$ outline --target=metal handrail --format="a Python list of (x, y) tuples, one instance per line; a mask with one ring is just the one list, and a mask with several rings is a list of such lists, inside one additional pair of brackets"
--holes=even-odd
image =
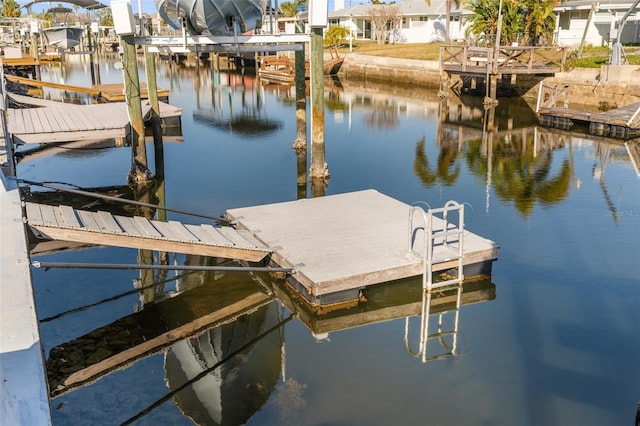
[[(412, 253), (417, 254), (414, 248), (414, 244), (416, 233), (420, 228), (414, 227), (414, 217), (416, 212), (422, 213), (424, 234), (423, 237), (423, 289), (428, 290), (462, 282), (464, 278), (463, 269), (464, 213), (464, 205), (450, 199), (442, 208), (430, 208), (426, 211), (421, 207), (417, 205), (412, 205), (409, 212), (408, 241), (408, 250)], [(457, 242), (457, 250), (455, 250), (457, 263), (457, 277), (453, 279), (440, 282), (434, 285), (432, 276), (433, 269), (434, 240), (437, 238), (442, 238), (442, 246), (445, 247), (449, 246), (449, 236), (453, 236)], [(434, 215), (442, 214), (442, 230), (434, 233), (434, 224), (433, 226)], [(449, 212), (454, 210), (458, 211), (458, 225), (450, 228)]]

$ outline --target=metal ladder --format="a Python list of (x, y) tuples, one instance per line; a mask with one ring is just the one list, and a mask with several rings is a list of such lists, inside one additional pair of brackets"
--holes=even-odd
[[(411, 253), (423, 256), (423, 289), (429, 291), (433, 289), (461, 283), (464, 279), (463, 270), (464, 207), (464, 205), (450, 199), (442, 208), (424, 210), (421, 206), (415, 205), (411, 206), (409, 214), (409, 224), (408, 247)], [(453, 278), (433, 283), (433, 264), (452, 261), (456, 262), (457, 275)], [(414, 248), (419, 230), (423, 230), (423, 242), (422, 253), (417, 252)], [(416, 212), (422, 213), (423, 223), (423, 228), (414, 226), (414, 217)], [(456, 215), (457, 212), (457, 221), (452, 221), (450, 215)], [(433, 256), (437, 250), (437, 257)]]

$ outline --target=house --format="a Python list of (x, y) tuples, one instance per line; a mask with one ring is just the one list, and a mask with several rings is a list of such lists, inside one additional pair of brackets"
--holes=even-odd
[[(555, 44), (567, 47), (577, 47), (581, 45), (604, 46), (610, 46), (617, 40), (619, 22), (634, 4), (633, 0), (563, 0), (553, 9), (556, 16), (556, 31), (554, 37)], [(635, 10), (630, 14), (625, 23), (620, 38), (620, 43), (625, 44), (640, 43), (640, 9), (637, 5)]]
[[(554, 45), (566, 47), (577, 47), (581, 45), (611, 46), (618, 36), (619, 21), (634, 6), (634, 0), (560, 0), (554, 11), (556, 18), (556, 28), (553, 40)], [(447, 0), (432, 0), (428, 5), (426, 0), (406, 0), (397, 2), (399, 22), (396, 28), (390, 29), (387, 41), (391, 43), (414, 43), (437, 42), (445, 40), (447, 17)], [(372, 8), (385, 6), (362, 4), (344, 8), (344, 0), (335, 0), (338, 9), (328, 13), (329, 26), (342, 26), (350, 30), (353, 40), (375, 40), (375, 35), (371, 17)], [(466, 31), (469, 18), (474, 14), (466, 8), (464, 0), (458, 8), (452, 0), (449, 15), (449, 32), (451, 40), (467, 40)], [(620, 39), (622, 44), (640, 43), (640, 10), (636, 5), (636, 10), (631, 13), (624, 24)], [(283, 33), (301, 32), (307, 17), (307, 12), (303, 11), (291, 18), (278, 18), (277, 31)], [(265, 24), (271, 22), (266, 16), (263, 22), (263, 32), (270, 32)]]
[[(446, 8), (447, 2), (443, 0), (432, 0), (430, 5), (424, 0), (405, 0), (394, 4), (398, 7), (398, 15), (400, 22), (397, 28), (391, 30), (388, 41), (392, 43), (414, 43), (435, 42), (445, 40), (446, 22), (447, 15)], [(329, 12), (329, 26), (340, 25), (348, 28), (353, 35), (353, 40), (366, 40), (375, 39), (374, 29), (371, 20), (371, 9), (377, 7), (385, 7), (368, 4), (360, 4), (355, 6)], [(449, 31), (451, 40), (465, 39), (465, 16), (470, 16), (470, 12), (464, 9), (464, 4), (457, 8), (452, 1), (449, 22)]]

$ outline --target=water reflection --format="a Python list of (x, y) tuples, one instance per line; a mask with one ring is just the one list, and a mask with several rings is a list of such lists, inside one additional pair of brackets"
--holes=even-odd
[(441, 183), (447, 186), (450, 186), (455, 184), (460, 174), (460, 164), (456, 162), (458, 155), (458, 147), (441, 140), (438, 156), (435, 169), (430, 162), (425, 150), (426, 138), (423, 136), (416, 144), (414, 167), (414, 171), (422, 183), (426, 188), (430, 188), (436, 183)]
[(494, 300), (496, 296), (496, 287), (489, 277), (481, 280), (469, 281), (462, 284), (443, 288), (433, 291), (424, 291), (421, 278), (404, 280), (369, 287), (362, 290), (362, 297), (359, 303), (338, 307), (315, 308), (308, 305), (283, 281), (271, 281), (271, 287), (276, 297), (305, 324), (317, 341), (329, 340), (333, 333), (377, 323), (401, 319), (405, 319), (404, 345), (408, 355), (420, 359), (424, 362), (462, 355), (457, 343), (460, 323), (460, 315), (462, 306)]
[[(242, 424), (267, 400), (280, 374), (280, 353), (283, 342), (282, 326), (287, 320), (262, 287), (250, 279), (241, 279), (236, 275), (217, 272), (199, 272), (180, 275), (177, 292), (167, 293), (153, 303), (146, 303), (143, 309), (51, 349), (47, 361), (47, 372), (52, 396), (56, 397), (83, 386), (156, 353), (164, 353), (167, 392), (163, 398), (134, 415), (132, 419), (143, 416), (164, 400), (172, 399), (184, 414), (199, 424)], [(189, 256), (188, 264), (210, 264), (214, 260)]]
[[(331, 148), (339, 152), (331, 157), (336, 171), (328, 191), (341, 192), (362, 184), (381, 187), (396, 178), (389, 192), (412, 201), (424, 195), (436, 198), (438, 188), (479, 199), (483, 190), (497, 197), (492, 215), (476, 216), (474, 225), (499, 235), (506, 251), (499, 268), (501, 296), (496, 302), (496, 286), (489, 280), (465, 283), (462, 287), (436, 293), (427, 302), (419, 279), (365, 289), (363, 302), (349, 308), (317, 312), (298, 302), (281, 281), (261, 276), (261, 285), (246, 275), (217, 272), (199, 273), (179, 271), (177, 265), (219, 265), (216, 259), (168, 254), (109, 251), (108, 262), (121, 256), (150, 264), (176, 265), (176, 270), (135, 275), (119, 310), (114, 307), (117, 294), (98, 302), (108, 314), (88, 304), (43, 323), (45, 342), (56, 341), (48, 356), (55, 407), (71, 401), (53, 414), (64, 423), (119, 423), (125, 421), (173, 425), (181, 422), (283, 424), (271, 421), (274, 410), (298, 411), (293, 424), (328, 423), (390, 424), (409, 415), (444, 424), (452, 423), (533, 424), (559, 424), (571, 417), (584, 420), (594, 411), (603, 420), (619, 419), (620, 395), (631, 387), (620, 372), (634, 364), (627, 351), (610, 353), (593, 343), (593, 333), (604, 341), (629, 341), (629, 314), (633, 315), (630, 267), (619, 268), (636, 246), (627, 237), (608, 228), (612, 220), (630, 234), (637, 229), (624, 220), (619, 194), (628, 181), (619, 177), (631, 163), (638, 167), (638, 141), (616, 142), (537, 126), (525, 104), (504, 102), (491, 112), (469, 99), (450, 100), (446, 107), (431, 92), (342, 81), (340, 85), (328, 86), (327, 107), (333, 114)], [(271, 162), (286, 170), (281, 181), (270, 168), (269, 181), (261, 174), (257, 188), (236, 187), (226, 192), (223, 184), (208, 193), (192, 184), (231, 176), (224, 167), (199, 176), (195, 166), (183, 180), (184, 164), (199, 164), (199, 158), (210, 154), (205, 167), (246, 151), (245, 140), (228, 131), (229, 143), (211, 147), (207, 125), (202, 136), (189, 128), (184, 146), (169, 145), (169, 202), (198, 210), (259, 203), (267, 199), (308, 198), (307, 153), (288, 152), (294, 135), (279, 127), (287, 144), (268, 146), (274, 157), (242, 157), (246, 170)], [(243, 78), (200, 67), (201, 82), (192, 81), (196, 69), (173, 67), (174, 100), (206, 112), (214, 103), (230, 119), (227, 96), (233, 97), (233, 109), (242, 104), (242, 89), (218, 90), (221, 86)], [(574, 212), (583, 207), (570, 199), (570, 192), (580, 190), (582, 198), (605, 200), (608, 219), (595, 207), (587, 218), (595, 231), (583, 236), (583, 224), (569, 220), (560, 226), (570, 228), (568, 242), (543, 246), (540, 236), (567, 211)], [(438, 392), (449, 384), (467, 401), (483, 396), (466, 417), (451, 404), (429, 402), (415, 396), (425, 392)], [(257, 86), (260, 96), (269, 97), (269, 108), (258, 113), (278, 120), (277, 107), (295, 103), (291, 87)], [(60, 302), (50, 300), (48, 282), (70, 284), (52, 273), (38, 279), (40, 305), (54, 311)], [(164, 169), (156, 169), (157, 185), (147, 196), (164, 205)], [(111, 274), (85, 273), (79, 278), (94, 287), (111, 283)], [(134, 199), (145, 196), (123, 186), (92, 189)], [(568, 267), (549, 260), (562, 257), (568, 247), (580, 251)], [(379, 384), (393, 376), (398, 397), (387, 405), (388, 389)], [(78, 319), (89, 319), (92, 328), (67, 337)], [(536, 212), (540, 221), (519, 221), (534, 214), (535, 206), (555, 207), (563, 202), (567, 207)], [(367, 404), (358, 406), (343, 388), (351, 385)], [(598, 399), (588, 388), (624, 389)], [(625, 247), (622, 259), (601, 254), (611, 247)], [(457, 358), (473, 350), (458, 363), (438, 362), (422, 365), (420, 361)], [(257, 107), (258, 95), (247, 88), (247, 108)], [(595, 194), (585, 192), (584, 173), (595, 181)], [(363, 336), (371, 338), (373, 350), (363, 355)], [(367, 146), (374, 161), (357, 163)], [(590, 332), (565, 333), (579, 323)], [(49, 202), (68, 204), (68, 196), (58, 195)], [(379, 166), (378, 178), (366, 170), (371, 163)], [(340, 412), (336, 399), (349, 400), (349, 406)], [(362, 375), (352, 378), (354, 359)], [(365, 129), (354, 138), (340, 134)], [(331, 413), (326, 419), (313, 417), (315, 412)], [(312, 191), (311, 196), (325, 193), (327, 186)], [(69, 251), (64, 259), (75, 259), (78, 252)], [(310, 334), (323, 344), (305, 342)], [(78, 200), (79, 207), (92, 204), (91, 200)], [(127, 214), (150, 214), (132, 208)], [(529, 238), (522, 222), (533, 228)], [(114, 208), (101, 203), (100, 211)], [(503, 288), (502, 281), (518, 284)], [(80, 309), (90, 314), (73, 316)], [(350, 170), (347, 179), (339, 171)]]

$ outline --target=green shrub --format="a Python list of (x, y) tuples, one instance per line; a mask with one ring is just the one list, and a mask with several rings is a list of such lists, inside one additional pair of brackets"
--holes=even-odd
[(325, 32), (324, 37), (324, 47), (339, 47), (346, 43), (346, 39), (349, 34), (349, 30), (347, 28), (340, 26), (332, 26)]

